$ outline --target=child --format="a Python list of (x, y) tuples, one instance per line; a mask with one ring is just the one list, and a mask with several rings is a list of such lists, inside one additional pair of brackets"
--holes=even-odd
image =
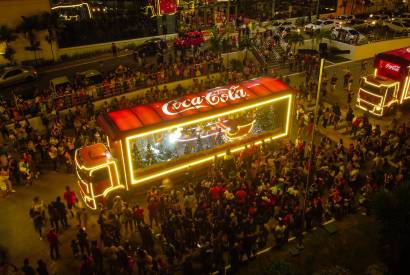
[(71, 246), (72, 254), (74, 258), (77, 258), (79, 254), (79, 249), (78, 244), (76, 240), (72, 240), (71, 242)]

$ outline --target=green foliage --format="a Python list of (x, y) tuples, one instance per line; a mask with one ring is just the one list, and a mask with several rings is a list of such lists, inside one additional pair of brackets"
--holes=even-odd
[(296, 45), (303, 45), (304, 43), (304, 39), (303, 35), (302, 35), (298, 32), (292, 32), (288, 35), (287, 39), (289, 44), (294, 47), (294, 53), (296, 49)]
[(331, 38), (331, 32), (330, 30), (326, 30), (322, 29), (315, 32), (314, 33), (314, 41), (318, 44), (322, 42), (324, 38), (332, 39)]
[(211, 50), (215, 53), (219, 53), (221, 49), (221, 47), (222, 35), (218, 33), (217, 29), (215, 27), (211, 29), (211, 38), (210, 36)]
[(5, 25), (1, 25), (0, 28), (0, 41), (5, 42), (6, 44), (15, 40), (16, 40), (17, 36), (14, 30)]
[(250, 38), (248, 36), (244, 36), (244, 38), (243, 36), (239, 42), (239, 49), (246, 49), (251, 47), (252, 46), (252, 42)]
[(154, 152), (150, 143), (148, 143), (146, 147), (146, 157), (145, 155), (146, 166), (148, 166), (157, 163), (157, 159), (156, 158)]
[(269, 106), (267, 107), (263, 107), (258, 109), (256, 115), (256, 126), (261, 129), (265, 131), (274, 129), (275, 123), (275, 115), (273, 109)]
[(4, 56), (4, 57), (12, 63), (13, 63), (13, 57), (15, 53), (15, 51), (12, 47), (8, 46), (7, 45), (6, 50)]

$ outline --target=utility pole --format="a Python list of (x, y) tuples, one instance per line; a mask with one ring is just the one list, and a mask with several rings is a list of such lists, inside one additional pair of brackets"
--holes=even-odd
[(308, 167), (308, 174), (306, 182), (304, 199), (303, 210), (303, 216), (305, 217), (306, 208), (307, 200), (309, 189), (313, 181), (313, 177), (314, 155), (315, 151), (314, 140), (315, 136), (317, 119), (319, 107), (320, 96), (322, 80), (323, 69), (324, 65), (324, 60), (326, 60), (322, 57), (321, 59), (318, 83), (316, 99), (315, 107), (314, 112), (313, 125), (311, 137), (311, 142), (309, 158)]
[(319, 18), (319, 14), (320, 0), (317, 0), (316, 13), (316, 20), (320, 19)]

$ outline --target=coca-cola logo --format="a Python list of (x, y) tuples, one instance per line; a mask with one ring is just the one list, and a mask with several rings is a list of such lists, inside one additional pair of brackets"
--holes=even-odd
[(233, 101), (244, 98), (249, 95), (243, 89), (239, 89), (239, 86), (233, 86), (229, 88), (223, 88), (210, 92), (205, 95), (192, 98), (192, 99), (185, 98), (181, 100), (176, 99), (165, 103), (162, 107), (162, 111), (167, 115), (172, 116), (192, 109), (205, 108), (211, 106), (217, 105), (220, 103), (224, 103), (229, 101)]
[(389, 63), (387, 63), (386, 65), (385, 63), (385, 68), (393, 71), (398, 72), (400, 71), (400, 66)]

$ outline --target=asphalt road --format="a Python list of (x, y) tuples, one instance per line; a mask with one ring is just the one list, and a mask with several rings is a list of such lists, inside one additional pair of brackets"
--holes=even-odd
[(17, 94), (23, 94), (30, 97), (36, 88), (44, 89), (48, 87), (51, 79), (62, 76), (67, 76), (70, 80), (74, 79), (75, 73), (93, 69), (98, 70), (101, 72), (105, 72), (112, 71), (120, 65), (130, 66), (131, 67), (135, 66), (135, 63), (131, 54), (126, 56), (121, 56), (114, 58), (110, 56), (106, 57), (104, 61), (96, 58), (96, 60), (80, 61), (77, 63), (66, 65), (58, 65), (52, 68), (38, 68), (39, 78), (34, 81), (7, 88), (2, 89), (1, 95), (5, 96), (9, 96), (13, 91)]

